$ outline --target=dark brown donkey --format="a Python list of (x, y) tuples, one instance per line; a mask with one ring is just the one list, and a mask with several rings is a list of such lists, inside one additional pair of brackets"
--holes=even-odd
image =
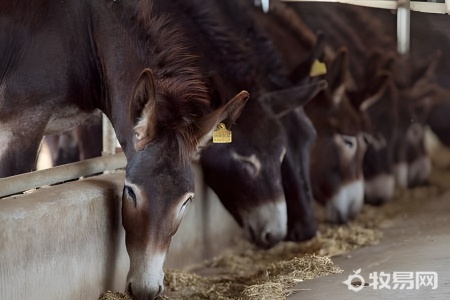
[(436, 54), (432, 59), (427, 61), (424, 65), (418, 65), (412, 57), (408, 56), (400, 57), (396, 56), (391, 66), (399, 93), (400, 129), (403, 134), (398, 137), (396, 150), (397, 154), (396, 177), (400, 186), (405, 187), (412, 187), (426, 183), (431, 171), (431, 160), (425, 148), (425, 130), (430, 111), (449, 95), (449, 90), (438, 85), (435, 81), (435, 70), (440, 61), (440, 55)]
[[(423, 183), (429, 175), (430, 169), (429, 159), (423, 145), (423, 136), (425, 120), (421, 115), (413, 113), (415, 105), (425, 99), (414, 98), (418, 95), (414, 91), (415, 81), (408, 80), (418, 75), (417, 61), (419, 56), (413, 56), (412, 59), (395, 54), (394, 63), (402, 67), (394, 69), (388, 69), (391, 73), (398, 90), (397, 123), (388, 124), (391, 128), (399, 133), (394, 141), (389, 141), (390, 136), (383, 136), (383, 130), (378, 130), (377, 134), (372, 136), (371, 140), (376, 141), (378, 148), (389, 147), (393, 150), (382, 150), (395, 152), (389, 155), (394, 157), (393, 174), (384, 172), (377, 174), (368, 174), (369, 186), (375, 187), (384, 181), (385, 190), (374, 188), (365, 191), (371, 195), (367, 198), (369, 202), (378, 204), (389, 199), (394, 191), (391, 184), (393, 175), (397, 185), (405, 187)], [(290, 4), (311, 28), (325, 32), (330, 44), (336, 47), (346, 46), (349, 50), (351, 70), (358, 89), (365, 89), (370, 83), (365, 75), (366, 67), (370, 63), (372, 51), (378, 50), (384, 53), (396, 50), (396, 17), (387, 10), (369, 8), (351, 5), (335, 4), (320, 5), (311, 3), (299, 4)], [(426, 55), (436, 50), (427, 47), (431, 44), (414, 39), (414, 31), (422, 30), (427, 26), (413, 26), (416, 22), (412, 21), (412, 45), (413, 55), (415, 49), (428, 49)], [(377, 128), (385, 127), (387, 122), (395, 119), (376, 118), (372, 120), (372, 124)], [(382, 165), (390, 162), (380, 156), (375, 160)], [(381, 170), (387, 170), (392, 167), (386, 165), (375, 168)], [(424, 18), (423, 14), (417, 13), (417, 17)], [(365, 170), (376, 170), (370, 166)], [(422, 32), (422, 37), (426, 36)], [(390, 146), (395, 143), (394, 147)]]
[[(366, 66), (365, 79), (362, 80), (365, 84), (359, 87), (357, 91), (349, 92), (348, 94), (353, 104), (358, 110), (362, 118), (364, 135), (367, 147), (363, 162), (364, 180), (364, 196), (365, 202), (370, 204), (379, 205), (391, 199), (395, 190), (395, 176), (394, 178), (396, 145), (400, 133), (399, 114), (398, 91), (392, 73), (386, 69), (386, 62), (381, 53), (375, 52), (372, 56)], [(371, 100), (361, 103), (361, 100), (369, 98), (371, 96)]]
[(244, 92), (210, 113), (210, 95), (203, 73), (192, 54), (180, 28), (176, 27), (173, 20), (152, 10), (147, 1), (74, 1), (56, 2), (47, 0), (27, 1), (0, 1), (0, 178), (34, 169), (37, 150), (44, 134), (63, 130), (76, 125), (96, 108), (101, 109), (111, 120), (128, 161), (122, 204), (122, 220), (126, 235), (126, 245), (130, 258), (130, 268), (126, 288), (135, 299), (152, 299), (163, 290), (163, 262), (171, 240), (179, 225), (185, 208), (194, 195), (194, 182), (189, 159), (201, 145), (205, 143), (218, 123), (223, 122), (228, 127), (235, 121), (243, 107), (248, 95)]
[[(278, 87), (268, 77), (267, 64), (256, 55), (254, 41), (245, 37), (244, 32), (252, 30), (256, 33), (254, 25), (244, 24), (242, 19), (247, 20), (245, 15), (235, 15), (231, 9), (238, 9), (235, 2), (205, 1), (172, 1), (173, 6), (167, 9), (176, 12), (179, 21), (185, 15), (185, 28), (191, 28), (191, 41), (196, 43), (210, 68), (225, 84), (217, 88), (220, 94), (232, 94), (244, 87), (250, 92), (250, 98), (233, 130), (233, 143), (212, 146), (202, 152), (201, 159), (205, 181), (217, 194), (221, 201), (254, 243), (262, 247), (269, 247), (286, 237), (287, 219), (286, 210), (295, 205), (298, 216), (297, 229), (288, 228), (294, 239), (308, 239), (315, 235), (316, 227), (310, 199), (302, 198), (304, 188), (309, 182), (304, 182), (299, 170), (301, 166), (293, 165), (294, 146), (310, 143), (314, 136), (313, 128), (308, 122), (302, 123), (307, 117), (299, 115), (291, 121), (298, 125), (298, 142), (291, 142), (282, 122), (283, 116), (288, 115), (314, 96), (323, 86), (323, 82), (319, 81), (297, 86)], [(280, 60), (269, 52), (266, 61)], [(309, 135), (301, 136), (302, 130), (306, 131)]]
[[(325, 53), (322, 58), (318, 53), (316, 58), (324, 59), (328, 62), (328, 72), (325, 77), (328, 83), (328, 88), (321, 92), (304, 108), (317, 131), (317, 138), (312, 149), (310, 169), (312, 187), (314, 198), (321, 203), (326, 205), (327, 219), (333, 222), (344, 222), (356, 215), (362, 205), (363, 199), (363, 189), (362, 156), (365, 150), (365, 145), (362, 139), (360, 115), (349, 102), (346, 96), (346, 92), (348, 76), (348, 62), (347, 52), (343, 50), (333, 57), (333, 50), (323, 45)], [(271, 1), (271, 9), (268, 14), (272, 20), (260, 12), (258, 18), (272, 38), (283, 57), (286, 66), (290, 72), (290, 79), (296, 81), (295, 77), (309, 72), (309, 68), (302, 68), (302, 60), (310, 54), (316, 42), (320, 44), (320, 40), (289, 7), (279, 1)]]
[(325, 205), (327, 219), (332, 222), (345, 223), (359, 212), (363, 205), (364, 179), (362, 166), (363, 158), (366, 148), (362, 133), (362, 121), (358, 112), (353, 107), (346, 94), (346, 84), (348, 77), (348, 59), (346, 50), (342, 49), (337, 53), (335, 58), (328, 64), (326, 78), (328, 85), (328, 89), (321, 93), (305, 108), (316, 129), (318, 137), (312, 151), (312, 159), (310, 169), (314, 195), (315, 199), (320, 203)]

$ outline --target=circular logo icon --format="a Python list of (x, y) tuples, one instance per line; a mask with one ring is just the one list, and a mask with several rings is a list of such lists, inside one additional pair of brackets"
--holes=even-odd
[(357, 292), (364, 288), (365, 282), (364, 278), (359, 274), (361, 271), (361, 269), (357, 269), (359, 270), (354, 271), (353, 270), (354, 274), (349, 275), (347, 279), (348, 280), (343, 281), (342, 283), (346, 284), (349, 290), (351, 290)]

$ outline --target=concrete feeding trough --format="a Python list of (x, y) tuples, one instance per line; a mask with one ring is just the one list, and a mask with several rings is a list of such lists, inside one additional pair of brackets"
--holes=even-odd
[[(44, 187), (25, 194), (16, 195), (0, 199), (0, 289), (0, 299), (18, 300), (27, 299), (96, 299), (107, 290), (124, 291), (129, 265), (129, 260), (124, 243), (124, 232), (121, 222), (121, 197), (124, 179), (124, 171), (119, 171), (113, 174), (101, 175), (54, 186)], [(240, 232), (237, 226), (215, 197), (205, 198), (199, 168), (195, 166), (198, 192), (183, 221), (178, 233), (174, 238), (165, 265), (170, 268), (180, 268), (197, 263), (218, 254), (220, 250), (229, 246), (233, 238)], [(209, 226), (210, 220), (216, 220), (214, 227)]]

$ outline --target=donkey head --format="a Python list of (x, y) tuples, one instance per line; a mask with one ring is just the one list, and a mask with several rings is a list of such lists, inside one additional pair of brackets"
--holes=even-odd
[(426, 122), (433, 102), (437, 101), (441, 94), (438, 87), (433, 82), (434, 73), (440, 58), (439, 52), (435, 57), (425, 65), (420, 67), (416, 66), (409, 57), (398, 57), (393, 64), (393, 71), (397, 86), (399, 89), (399, 129), (403, 134), (399, 135), (396, 143), (395, 164), (395, 172), (397, 184), (402, 187), (410, 187), (424, 183), (427, 179), (431, 171), (431, 162), (424, 145), (424, 137)]
[[(187, 108), (184, 112), (170, 105), (171, 100), (174, 104), (177, 99), (169, 99), (178, 95), (157, 93), (151, 70), (146, 69), (142, 73), (135, 87), (129, 108), (129, 121), (134, 124), (132, 144), (125, 148), (128, 161), (122, 201), (122, 220), (126, 235), (126, 245), (130, 260), (130, 269), (127, 280), (127, 291), (137, 299), (152, 299), (163, 290), (163, 264), (171, 239), (176, 232), (187, 206), (194, 196), (194, 180), (190, 165), (190, 159), (199, 147), (206, 143), (219, 122), (224, 122), (229, 126), (237, 119), (248, 97), (247, 92), (242, 92), (223, 106), (204, 116), (195, 115)], [(193, 104), (178, 102), (180, 106)]]
[(362, 136), (360, 116), (351, 104), (346, 95), (346, 86), (348, 78), (348, 59), (346, 49), (341, 49), (329, 66), (327, 75), (328, 89), (319, 94), (306, 108), (306, 112), (311, 119), (317, 131), (317, 140), (312, 149), (310, 169), (314, 198), (319, 202), (326, 205), (326, 216), (329, 221), (336, 222), (345, 222), (359, 211), (363, 203), (363, 185), (362, 162), (365, 147)]
[(397, 104), (398, 94), (391, 73), (383, 69), (375, 69), (371, 75), (366, 77), (366, 86), (359, 91), (354, 93), (349, 93), (350, 98), (362, 117), (362, 124), (364, 133), (364, 137), (367, 147), (363, 162), (364, 184), (364, 199), (366, 203), (377, 205), (384, 203), (392, 197), (395, 191), (394, 164), (394, 158), (395, 142), (398, 137), (398, 119)]
[(256, 99), (251, 99), (247, 105), (233, 130), (233, 142), (229, 144), (220, 144), (214, 145), (202, 152), (201, 159), (205, 181), (216, 193), (224, 205), (254, 243), (261, 247), (270, 247), (284, 238), (287, 230), (287, 219), (286, 204), (282, 183), (281, 166), (287, 150), (287, 137), (280, 118), (307, 102), (323, 87), (323, 81), (275, 92), (263, 93)]

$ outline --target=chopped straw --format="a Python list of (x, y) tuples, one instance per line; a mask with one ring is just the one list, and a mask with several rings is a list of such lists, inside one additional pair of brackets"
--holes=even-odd
[(107, 291), (107, 292), (100, 296), (99, 300), (132, 300), (128, 295), (117, 292)]

